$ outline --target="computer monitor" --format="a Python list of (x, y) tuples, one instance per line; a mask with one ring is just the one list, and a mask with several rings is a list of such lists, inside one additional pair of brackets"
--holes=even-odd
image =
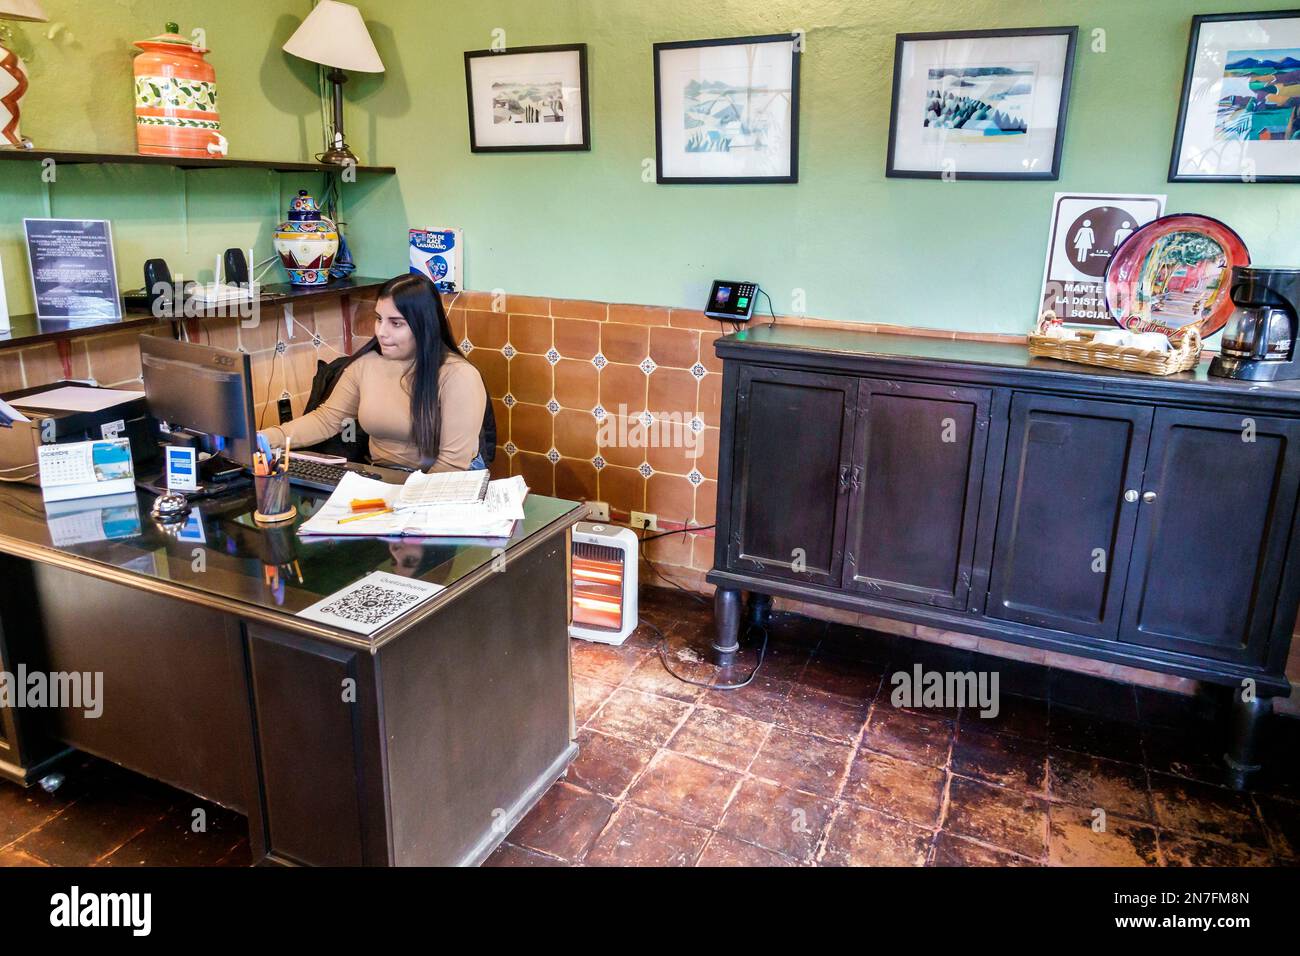
[(247, 353), (161, 337), (144, 335), (139, 337), (146, 403), (151, 416), (167, 423), (172, 430), (181, 428), (204, 435), (205, 450), (251, 468), (256, 437), (250, 359)]

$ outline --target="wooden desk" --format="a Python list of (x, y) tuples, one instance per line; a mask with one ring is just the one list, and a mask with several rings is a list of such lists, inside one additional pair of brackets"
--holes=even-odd
[[(103, 673), (103, 714), (93, 719), (79, 709), (0, 709), (0, 775), (25, 783), (38, 779), (67, 747), (86, 751), (248, 815), (253, 859), (297, 865), (477, 865), (563, 772), (575, 753), (567, 625), (569, 530), (586, 512), (580, 504), (535, 495), (526, 500), (526, 519), (508, 542), (450, 543), (436, 539), (303, 539), (288, 530), (254, 526), (248, 494), (199, 503), (203, 541), (171, 535), (148, 516), (151, 495), (138, 495), (138, 505), (92, 512), (73, 523), (46, 516), (38, 490), (24, 486), (0, 487), (0, 669)], [(295, 613), (377, 569), (445, 585), (445, 591), (369, 637), (298, 618)], [(263, 563), (296, 561), (303, 576), (273, 591), (266, 583)], [(323, 498), (309, 491), (296, 497), (300, 512), (313, 512)]]

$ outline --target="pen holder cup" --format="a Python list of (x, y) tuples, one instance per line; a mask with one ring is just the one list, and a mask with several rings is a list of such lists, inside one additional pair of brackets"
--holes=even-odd
[(263, 476), (254, 476), (256, 499), (256, 509), (253, 516), (256, 522), (269, 524), (292, 520), (298, 512), (290, 499), (290, 484), (287, 472)]

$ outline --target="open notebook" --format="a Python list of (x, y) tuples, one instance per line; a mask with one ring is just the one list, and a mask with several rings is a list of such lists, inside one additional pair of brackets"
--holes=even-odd
[[(297, 529), (299, 535), (356, 536), (421, 536), (505, 538), (513, 533), (515, 522), (524, 518), (523, 502), (529, 492), (522, 476), (490, 481), (484, 499), (467, 503), (406, 506), (402, 504), (403, 486), (363, 477), (353, 472), (347, 472), (324, 505)], [(351, 500), (381, 498), (396, 511), (341, 523), (340, 519), (352, 517)]]

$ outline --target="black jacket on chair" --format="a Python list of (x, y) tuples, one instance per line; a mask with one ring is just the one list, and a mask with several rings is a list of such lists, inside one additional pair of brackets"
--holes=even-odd
[[(369, 343), (349, 356), (342, 356), (330, 362), (319, 360), (309, 396), (303, 414), (311, 412), (328, 398), (344, 370), (360, 356), (374, 350), (375, 339), (371, 339)], [(317, 444), (309, 449), (320, 453), (343, 457), (352, 462), (369, 463), (369, 437), (357, 421), (353, 443), (345, 441), (342, 435), (336, 435)], [(489, 395), (485, 408), (485, 412), (479, 438), (479, 453), (486, 465), (490, 465), (495, 456), (497, 434), (493, 405)]]

